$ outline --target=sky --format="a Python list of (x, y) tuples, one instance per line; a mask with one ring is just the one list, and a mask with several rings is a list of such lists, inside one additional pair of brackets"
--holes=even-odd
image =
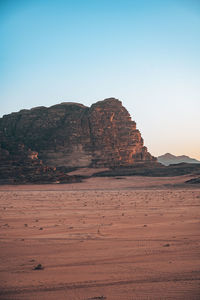
[(200, 160), (200, 0), (55, 0), (0, 0), (0, 116), (26, 108), (41, 106), (49, 106), (63, 102), (79, 102), (89, 106), (93, 103), (106, 98), (113, 97), (120, 99), (131, 115), (142, 135), (145, 144), (152, 155), (156, 156), (169, 152), (175, 155), (187, 155)]

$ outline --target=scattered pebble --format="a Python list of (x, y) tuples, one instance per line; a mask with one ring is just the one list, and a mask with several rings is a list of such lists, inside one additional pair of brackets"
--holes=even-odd
[(33, 268), (35, 269), (33, 270), (43, 270), (45, 268), (41, 265), (43, 264), (39, 264)]

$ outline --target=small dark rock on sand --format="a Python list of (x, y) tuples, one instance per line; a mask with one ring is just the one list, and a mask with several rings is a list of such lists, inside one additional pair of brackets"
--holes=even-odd
[(99, 296), (90, 298), (86, 299), (88, 300), (101, 300), (99, 299), (103, 300), (108, 299), (104, 296)]
[(41, 265), (43, 264), (39, 264), (33, 268), (35, 269), (33, 270), (43, 270), (45, 268)]

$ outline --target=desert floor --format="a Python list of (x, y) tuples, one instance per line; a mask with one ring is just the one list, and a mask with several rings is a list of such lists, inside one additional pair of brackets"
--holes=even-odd
[[(168, 178), (128, 177), (122, 178), (90, 178), (81, 183), (73, 184), (66, 184), (10, 186), (0, 186), (0, 286), (0, 299), (49, 299), (79, 299), (83, 300), (102, 299), (122, 300), (127, 299), (200, 299), (200, 186), (193, 187), (182, 184), (188, 177), (187, 176)], [(33, 270), (39, 263), (45, 268), (41, 270)]]

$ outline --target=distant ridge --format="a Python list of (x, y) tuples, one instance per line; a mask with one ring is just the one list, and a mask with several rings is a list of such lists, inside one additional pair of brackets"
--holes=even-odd
[(197, 160), (193, 158), (189, 158), (191, 157), (185, 155), (177, 156), (174, 155), (169, 153), (167, 153), (163, 155), (157, 157), (158, 162), (162, 164), (167, 166), (171, 164), (188, 163), (199, 163), (200, 165), (200, 161)]

